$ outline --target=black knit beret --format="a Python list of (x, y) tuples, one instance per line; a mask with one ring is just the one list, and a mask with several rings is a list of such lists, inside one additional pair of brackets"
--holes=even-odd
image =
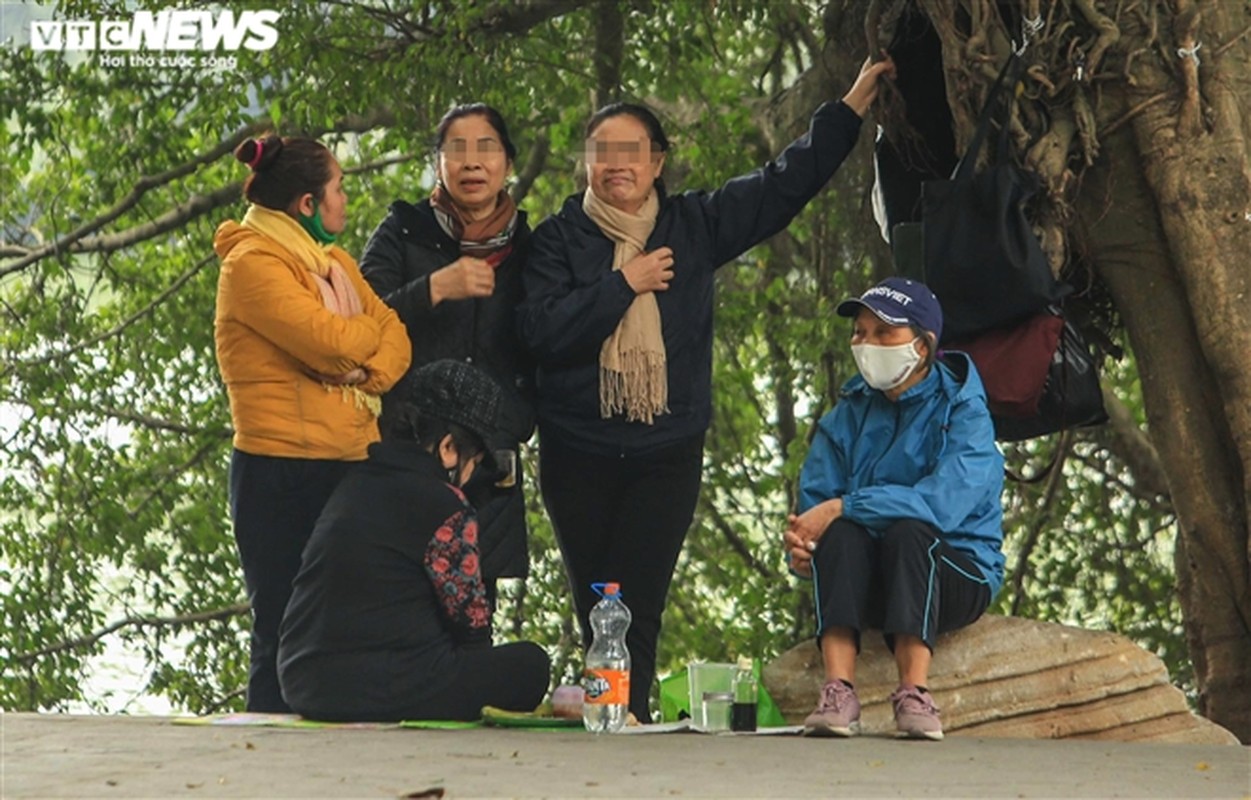
[(430, 363), (416, 370), (405, 383), (402, 400), (414, 406), (419, 414), (459, 425), (487, 441), (495, 432), (501, 393), (495, 382), (483, 371), (467, 363), (449, 359), (444, 359)]

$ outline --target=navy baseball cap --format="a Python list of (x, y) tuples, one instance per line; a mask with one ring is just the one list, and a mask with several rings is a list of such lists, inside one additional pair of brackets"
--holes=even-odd
[(932, 333), (936, 339), (941, 339), (943, 320), (941, 307), (937, 298), (931, 290), (922, 283), (899, 277), (892, 277), (884, 280), (866, 291), (858, 298), (851, 298), (840, 303), (836, 310), (840, 316), (854, 318), (862, 308), (867, 308), (883, 321), (892, 325), (915, 325), (924, 331)]

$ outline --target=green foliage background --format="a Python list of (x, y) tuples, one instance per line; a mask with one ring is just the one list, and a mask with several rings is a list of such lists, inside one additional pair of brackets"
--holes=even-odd
[[(481, 100), (501, 108), (520, 147), (517, 174), (540, 167), (522, 204), (536, 224), (575, 189), (582, 124), (600, 97), (642, 98), (662, 111), (675, 146), (669, 178), (671, 189), (710, 187), (761, 164), (796, 128), (777, 129), (771, 100), (812, 65), (822, 37), (819, 4), (799, 2), (433, 2), (230, 3), (231, 10), (282, 6), (279, 45), (267, 52), (240, 51), (230, 70), (101, 67), (94, 54), (39, 53), (12, 41), (0, 53), (0, 198), (0, 437), (0, 708), (57, 710), (72, 702), (105, 703), (82, 692), (89, 659), (115, 635), (142, 649), (152, 670), (145, 690), (193, 713), (241, 707), (247, 659), (243, 590), (225, 506), (231, 420), (213, 356), (212, 322), (217, 266), (210, 244), (215, 225), (244, 211), (237, 187), (245, 172), (228, 154), (239, 137), (271, 128), (321, 137), (333, 145), (349, 172), (350, 222), (341, 242), (357, 254), (394, 198), (420, 199), (431, 187), (429, 144), (435, 121), (452, 103)], [(770, 657), (811, 636), (809, 587), (785, 576), (778, 544), (811, 427), (854, 371), (833, 305), (889, 268), (867, 205), (869, 146), (863, 141), (854, 157), (790, 230), (721, 270), (717, 300), (714, 423), (708, 439), (703, 496), (674, 582), (660, 653), (661, 673), (693, 659), (725, 660), (742, 653)], [(1171, 565), (1174, 522), (1167, 499), (1143, 491), (1096, 433), (1078, 436), (1057, 479), (1006, 490), (1011, 575), (995, 610), (1125, 633), (1163, 657), (1178, 683), (1191, 685)], [(557, 681), (573, 676), (580, 658), (560, 557), (531, 480), (532, 578), (503, 586), (498, 635), (531, 638), (550, 648)], [(129, 18), (133, 3), (65, 1), (51, 11), (57, 19)], [(1109, 387), (1143, 421), (1133, 358), (1108, 370)], [(1047, 440), (1005, 448), (1013, 467), (1029, 471), (1062, 443)], [(847, 58), (827, 95), (834, 100), (850, 84), (864, 45), (847, 41)], [(18, 37), (9, 8), (2, 36)]]

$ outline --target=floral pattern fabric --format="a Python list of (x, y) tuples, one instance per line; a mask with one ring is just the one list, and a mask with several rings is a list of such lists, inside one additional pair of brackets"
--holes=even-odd
[[(430, 539), (425, 556), (425, 567), (434, 587), (440, 605), (449, 622), (456, 627), (479, 631), (490, 626), (490, 610), (480, 570), (480, 558), (478, 548), (478, 524), (474, 511), (467, 505), (447, 518)], [(464, 503), (464, 496), (455, 487), (451, 487)]]

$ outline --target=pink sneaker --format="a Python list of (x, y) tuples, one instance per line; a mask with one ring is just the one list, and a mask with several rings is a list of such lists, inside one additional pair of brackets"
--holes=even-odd
[(827, 682), (823, 687), (817, 707), (804, 721), (804, 736), (814, 736), (850, 737), (859, 732), (860, 703), (853, 689), (838, 679)]
[(922, 692), (914, 686), (900, 685), (890, 698), (894, 711), (898, 738), (919, 738), (933, 740), (943, 740), (942, 727), (939, 716), (939, 710), (934, 704), (931, 695), (927, 692)]

